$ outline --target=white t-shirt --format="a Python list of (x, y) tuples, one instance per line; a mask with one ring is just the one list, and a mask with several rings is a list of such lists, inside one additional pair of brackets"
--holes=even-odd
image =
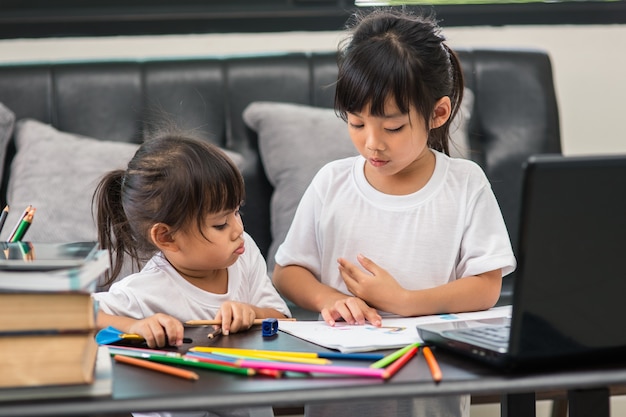
[[(292, 316), (286, 304), (275, 289), (267, 274), (267, 267), (258, 247), (250, 236), (244, 232), (246, 250), (233, 265), (228, 268), (228, 290), (226, 294), (216, 294), (204, 291), (187, 282), (160, 253), (153, 256), (140, 272), (128, 276), (113, 284), (107, 292), (93, 293), (93, 298), (97, 300), (99, 308), (106, 313), (141, 319), (161, 312), (172, 316), (183, 322), (190, 320), (214, 318), (222, 303), (228, 300), (234, 300), (265, 308), (273, 308), (288, 316)], [(249, 407), (251, 408), (215, 410), (214, 411), (133, 413), (134, 417), (252, 417), (273, 417), (272, 407)]]
[[(300, 265), (310, 270), (321, 282), (345, 293), (349, 293), (338, 271), (337, 258), (342, 257), (358, 265), (357, 254), (363, 254), (388, 271), (405, 289), (421, 289), (435, 287), (457, 279), (501, 268), (504, 275), (514, 271), (516, 264), (505, 223), (489, 182), (481, 168), (472, 161), (452, 158), (433, 150), (436, 157), (435, 169), (428, 183), (417, 192), (407, 195), (387, 195), (369, 185), (364, 173), (365, 160), (361, 155), (332, 162), (323, 167), (314, 178), (302, 198), (289, 231), (275, 258), (278, 265)], [(373, 401), (362, 401), (348, 405), (344, 403), (310, 404), (305, 407), (306, 417), (341, 416), (376, 417), (386, 415), (431, 417), (454, 416), (469, 416), (469, 395)]]
[(276, 255), (276, 262), (283, 266), (294, 264), (306, 267), (323, 283), (348, 294), (345, 284), (338, 271), (337, 258), (342, 257), (358, 265), (357, 257), (359, 253), (371, 259), (391, 274), (406, 289), (421, 289), (435, 287), (457, 279), (501, 268), (504, 275), (514, 271), (516, 264), (505, 223), (489, 182), (481, 168), (470, 160), (451, 158), (434, 150), (436, 162), (432, 177), (422, 189), (409, 195), (391, 195), (382, 193), (371, 186), (364, 175), (365, 159), (360, 156), (337, 160), (326, 165), (317, 174), (303, 196), (287, 236)]
[(172, 316), (183, 322), (190, 320), (214, 318), (222, 303), (229, 300), (234, 300), (266, 308), (273, 308), (288, 316), (292, 315), (286, 304), (275, 289), (267, 274), (266, 263), (253, 239), (244, 233), (246, 250), (233, 265), (228, 268), (228, 291), (224, 294), (216, 294), (201, 290), (184, 279), (159, 252), (139, 272), (128, 276), (113, 284), (108, 291), (93, 294), (101, 309), (106, 313), (140, 319), (159, 313), (164, 313)]

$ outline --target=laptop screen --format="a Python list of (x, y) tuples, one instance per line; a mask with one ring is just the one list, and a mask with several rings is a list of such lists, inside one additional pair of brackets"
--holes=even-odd
[(519, 238), (517, 279), (513, 297), (513, 317), (510, 352), (513, 356), (530, 359), (539, 357), (588, 353), (600, 350), (626, 347), (626, 333), (623, 329), (623, 321), (626, 316), (626, 156), (593, 156), (583, 157), (537, 156), (528, 161), (524, 183)]

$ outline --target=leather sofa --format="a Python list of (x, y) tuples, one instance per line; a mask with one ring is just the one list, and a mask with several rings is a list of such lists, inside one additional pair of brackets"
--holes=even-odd
[[(273, 190), (266, 176), (255, 132), (248, 128), (241, 117), (248, 104), (257, 100), (294, 103), (322, 107), (332, 107), (336, 74), (335, 53), (298, 53), (252, 56), (204, 57), (184, 59), (166, 59), (10, 64), (0, 65), (0, 101), (14, 112), (16, 119), (33, 118), (63, 131), (108, 141), (140, 143), (156, 102), (159, 109), (172, 116), (181, 127), (199, 130), (211, 141), (224, 148), (236, 151), (244, 156), (243, 171), (247, 189), (245, 226), (266, 255), (271, 241), (269, 208)], [(513, 243), (517, 238), (522, 162), (533, 153), (561, 153), (558, 110), (549, 55), (539, 50), (460, 49), (459, 54), (464, 70), (466, 85), (475, 95), (468, 126), (471, 155), (486, 171), (502, 209)], [(15, 145), (10, 138), (7, 147), (0, 198), (5, 203)], [(507, 278), (503, 296), (509, 296), (511, 278)]]

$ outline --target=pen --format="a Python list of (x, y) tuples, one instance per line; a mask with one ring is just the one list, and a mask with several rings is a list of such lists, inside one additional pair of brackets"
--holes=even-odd
[(146, 360), (128, 356), (119, 355), (115, 355), (114, 358), (116, 361), (137, 366), (171, 375), (187, 379), (194, 380), (198, 380), (199, 376), (197, 373), (167, 365), (156, 363)]
[(427, 345), (422, 348), (422, 352), (431, 372), (432, 377), (435, 382), (438, 383), (442, 380), (442, 373), (438, 364), (431, 350)]
[(10, 238), (9, 242), (13, 242), (12, 243), (21, 241), (26, 233), (32, 222), (34, 217), (35, 209), (31, 208), (24, 218), (20, 222), (18, 226), (13, 234)]
[(9, 205), (6, 205), (1, 214), (0, 215), (0, 232), (1, 232), (3, 228), (7, 218), (9, 211)]
[(32, 205), (28, 205), (24, 211), (19, 218), (17, 224), (15, 225), (13, 229), (8, 236), (7, 242), (11, 242), (13, 237), (15, 234), (22, 221), (26, 216), (32, 208)]

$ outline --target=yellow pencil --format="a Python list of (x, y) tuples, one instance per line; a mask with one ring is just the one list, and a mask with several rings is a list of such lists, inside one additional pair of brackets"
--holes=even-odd
[(317, 364), (329, 364), (332, 362), (327, 359), (316, 357), (312, 354), (306, 354), (306, 356), (298, 355), (298, 352), (292, 352), (270, 351), (250, 349), (228, 348), (206, 347), (198, 347), (190, 348), (190, 351), (223, 354), (231, 356), (243, 356), (253, 358), (257, 358), (281, 361), (286, 362)]
[(317, 353), (307, 352), (278, 351), (274, 350), (247, 349), (239, 348), (229, 348), (211, 347), (198, 346), (188, 349), (191, 351), (204, 352), (227, 353), (235, 354), (242, 353), (252, 353), (269, 354), (274, 355), (295, 357), (306, 358), (318, 358)]

